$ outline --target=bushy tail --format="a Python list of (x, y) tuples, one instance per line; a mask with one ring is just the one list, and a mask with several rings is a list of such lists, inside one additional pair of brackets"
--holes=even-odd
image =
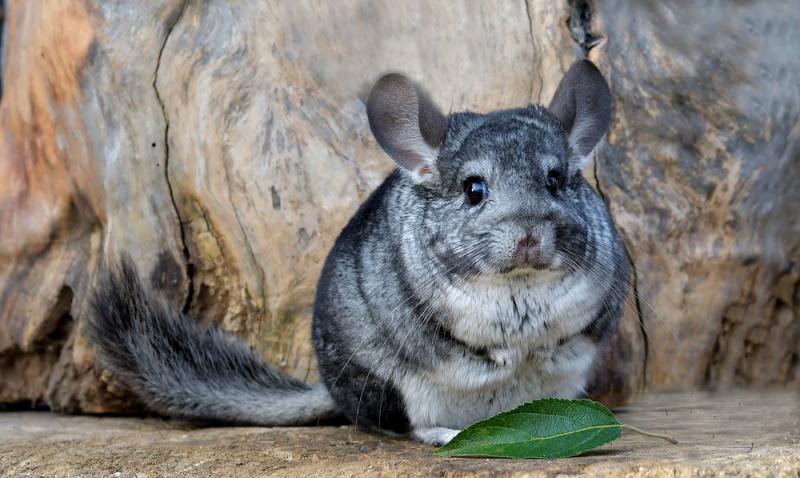
[(123, 258), (117, 270), (105, 272), (91, 303), (94, 314), (89, 321), (89, 334), (97, 348), (100, 363), (111, 370), (126, 386), (155, 411), (170, 416), (231, 423), (269, 425), (298, 425), (337, 415), (335, 404), (323, 385), (309, 385), (294, 379), (263, 362), (242, 342), (233, 340), (216, 327), (205, 329), (175, 310), (162, 298), (154, 295), (142, 284), (130, 259)]

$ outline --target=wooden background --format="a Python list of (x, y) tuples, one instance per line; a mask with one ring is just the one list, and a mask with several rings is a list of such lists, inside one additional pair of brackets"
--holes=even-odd
[(309, 334), (314, 287), (323, 259), (344, 222), (393, 167), (369, 134), (363, 100), (365, 89), (383, 70), (403, 71), (422, 83), (445, 110), (489, 110), (547, 101), (571, 62), (588, 55), (608, 77), (616, 102), (611, 131), (587, 173), (610, 206), (627, 241), (635, 271), (635, 291), (595, 388), (608, 403), (619, 403), (641, 390), (782, 386), (800, 385), (800, 58), (796, 53), (800, 12), (791, 2), (704, 2), (680, 8), (632, 0), (587, 1), (451, 2), (349, 0), (341, 2), (249, 2), (169, 0), (8, 0), (5, 11), (0, 129), (0, 403), (89, 412), (128, 411), (139, 407), (108, 373), (94, 368), (93, 352), (82, 331), (88, 298), (100, 263), (123, 250), (132, 255), (144, 275), (196, 320), (218, 324), (243, 337), (270, 360), (298, 376), (313, 380), (316, 374)]

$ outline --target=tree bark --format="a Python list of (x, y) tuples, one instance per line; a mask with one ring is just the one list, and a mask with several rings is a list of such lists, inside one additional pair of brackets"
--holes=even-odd
[(607, 147), (601, 149), (597, 165), (598, 187), (608, 201), (629, 246), (636, 272), (637, 306), (648, 336), (647, 383), (653, 389), (755, 387), (800, 382), (800, 186), (800, 62), (789, 46), (800, 39), (800, 12), (792, 2), (757, 2), (719, 7), (703, 2), (689, 7), (618, 0), (598, 3), (596, 23), (607, 39), (603, 47), (590, 53), (608, 75), (617, 105)]
[[(792, 205), (798, 204), (798, 126), (797, 62), (777, 36), (793, 35), (781, 26), (797, 16), (789, 7), (736, 6), (735, 27), (771, 28), (774, 35), (746, 40), (709, 19), (706, 28), (678, 35), (695, 12), (622, 1), (594, 9), (589, 2), (471, 3), (440, 9), (425, 0), (405, 3), (356, 1), (317, 4), (166, 0), (146, 2), (81, 0), (16, 0), (7, 3), (0, 144), (0, 403), (43, 404), (62, 411), (125, 412), (139, 407), (108, 373), (97, 369), (82, 326), (98, 268), (122, 252), (130, 254), (144, 276), (193, 319), (216, 324), (245, 339), (271, 361), (300, 378), (315, 380), (316, 372), (309, 334), (315, 282), (326, 254), (344, 223), (393, 166), (369, 134), (363, 99), (366, 87), (384, 70), (402, 70), (420, 82), (446, 111), (484, 111), (548, 101), (568, 65), (588, 53), (609, 79), (617, 103), (612, 128), (589, 174), (615, 215), (630, 249), (636, 288), (594, 389), (608, 403), (622, 403), (644, 387), (677, 388), (798, 382), (800, 236)], [(775, 79), (783, 87), (765, 96), (763, 83)], [(759, 48), (773, 52), (772, 63), (762, 64)], [(632, 14), (610, 15), (625, 6)]]

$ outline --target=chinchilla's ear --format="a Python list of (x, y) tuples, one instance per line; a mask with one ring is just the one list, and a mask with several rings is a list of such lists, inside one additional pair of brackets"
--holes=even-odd
[(606, 132), (610, 121), (612, 102), (612, 96), (607, 83), (595, 65), (587, 60), (581, 60), (573, 64), (560, 83), (548, 108), (550, 112), (558, 118), (568, 135), (570, 144), (574, 151), (580, 156), (578, 167), (582, 169), (588, 161), (589, 155), (599, 141)]
[(415, 181), (422, 182), (430, 179), (434, 174), (433, 166), (447, 130), (447, 117), (443, 115), (423, 91), (402, 74), (390, 73), (381, 77), (372, 88), (367, 101), (367, 113), (371, 130), (377, 141), (401, 168), (409, 172)]

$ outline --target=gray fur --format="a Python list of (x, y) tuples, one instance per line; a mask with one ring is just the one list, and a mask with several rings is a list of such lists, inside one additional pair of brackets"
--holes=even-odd
[(118, 378), (152, 409), (166, 415), (200, 420), (267, 425), (285, 425), (311, 423), (321, 418), (335, 415), (336, 408), (327, 390), (321, 385), (311, 386), (296, 380), (265, 364), (243, 342), (232, 340), (216, 327), (204, 329), (175, 310), (162, 298), (153, 294), (142, 284), (130, 259), (124, 257), (118, 270), (106, 271), (92, 302), (95, 318), (89, 322), (88, 332), (98, 349), (102, 365), (113, 370)]
[[(583, 163), (606, 129), (611, 105), (607, 85), (591, 62), (577, 62), (562, 82), (554, 113), (536, 105), (486, 114), (460, 113), (449, 115), (443, 138), (441, 116), (424, 93), (399, 74), (379, 82), (369, 101), (371, 127), (384, 148), (400, 166), (364, 203), (338, 237), (321, 273), (314, 312), (313, 339), (326, 393), (316, 392), (256, 361), (243, 346), (225, 340), (214, 330), (201, 332), (181, 315), (168, 312), (163, 302), (151, 307), (143, 296), (100, 291), (97, 321), (122, 321), (114, 315), (136, 316), (125, 335), (115, 334), (111, 327), (94, 326), (94, 337), (111, 368), (161, 412), (209, 419), (285, 424), (319, 415), (337, 410), (359, 426), (391, 433), (405, 433), (428, 443), (446, 443), (459, 428), (530, 400), (549, 396), (572, 397), (583, 394), (599, 350), (616, 328), (628, 289), (628, 263), (625, 250), (603, 202), (580, 174)], [(227, 360), (230, 355), (249, 357), (243, 360), (260, 371), (257, 388), (250, 387), (251, 373), (239, 373), (236, 364), (213, 376), (193, 372), (205, 361)], [(179, 379), (156, 380), (173, 356), (148, 349), (190, 348), (191, 352)], [(489, 189), (488, 197), (476, 206), (465, 200), (464, 183), (470, 177), (482, 177)], [(182, 341), (145, 338), (161, 328)], [(521, 238), (531, 238), (528, 252), (520, 255)], [(109, 309), (101, 304), (110, 296), (120, 303)], [(123, 301), (140, 304), (126, 311)], [(302, 415), (298, 410), (303, 402), (309, 406)], [(105, 287), (112, 291), (120, 285), (112, 282)]]

